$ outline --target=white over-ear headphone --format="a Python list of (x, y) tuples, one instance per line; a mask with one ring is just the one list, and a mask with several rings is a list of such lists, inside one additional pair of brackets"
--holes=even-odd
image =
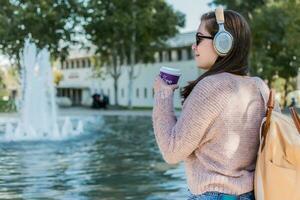
[(216, 20), (219, 26), (219, 29), (213, 40), (213, 44), (214, 48), (219, 56), (225, 56), (229, 53), (233, 46), (233, 37), (229, 32), (225, 30), (224, 25), (225, 20), (224, 19), (224, 12), (222, 7), (218, 7), (215, 11)]

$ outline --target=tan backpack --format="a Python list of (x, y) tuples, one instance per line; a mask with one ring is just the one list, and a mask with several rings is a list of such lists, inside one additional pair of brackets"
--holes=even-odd
[(274, 98), (274, 93), (271, 89), (267, 106), (268, 106), (266, 116), (262, 122), (260, 134), (260, 145), (257, 159), (254, 184), (254, 188), (256, 200), (300, 200), (300, 119), (294, 108), (290, 108), (291, 117), (285, 115), (275, 111), (273, 111), (275, 101)]

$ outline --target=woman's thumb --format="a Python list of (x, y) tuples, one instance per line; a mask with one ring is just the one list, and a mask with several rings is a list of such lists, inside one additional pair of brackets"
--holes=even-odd
[(172, 85), (171, 86), (173, 90), (174, 90), (179, 88), (179, 85), (178, 84), (174, 84)]

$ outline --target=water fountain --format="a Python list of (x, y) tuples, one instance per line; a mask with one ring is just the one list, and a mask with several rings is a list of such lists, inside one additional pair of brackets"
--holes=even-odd
[(73, 125), (69, 117), (65, 118), (64, 122), (59, 127), (55, 97), (55, 89), (53, 81), (53, 76), (50, 61), (50, 56), (48, 50), (45, 48), (39, 51), (34, 43), (32, 43), (28, 40), (26, 40), (24, 49), (21, 58), (21, 84), (20, 113), (20, 118), (14, 123), (7, 122), (5, 129), (4, 140), (12, 141), (19, 140), (61, 140), (72, 136), (81, 134), (83, 131), (83, 125), (82, 121), (79, 121), (76, 128), (73, 128)]

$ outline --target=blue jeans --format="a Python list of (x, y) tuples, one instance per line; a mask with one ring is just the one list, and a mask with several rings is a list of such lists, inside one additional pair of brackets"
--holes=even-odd
[(190, 194), (188, 198), (188, 200), (255, 200), (254, 191), (246, 193), (239, 195), (232, 195), (216, 192), (206, 192), (202, 194), (198, 195)]

